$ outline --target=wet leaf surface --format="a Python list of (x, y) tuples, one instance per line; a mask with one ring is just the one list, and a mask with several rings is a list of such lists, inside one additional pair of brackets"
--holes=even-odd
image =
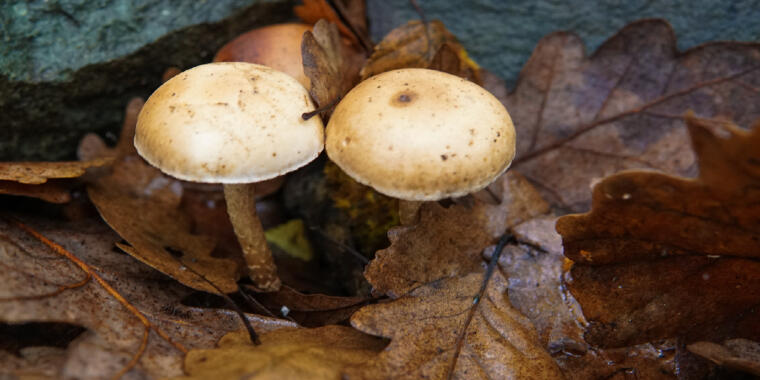
[(483, 273), (479, 272), (444, 279), (426, 284), (391, 302), (368, 306), (355, 313), (351, 320), (353, 326), (361, 331), (392, 339), (390, 345), (376, 358), (364, 365), (348, 369), (346, 373), (350, 379), (417, 379), (421, 378), (486, 379), (500, 378), (509, 379), (559, 379), (564, 378), (556, 364), (539, 343), (531, 322), (510, 305), (506, 295), (507, 281), (498, 270), (494, 275), (484, 296), (468, 324), (468, 314), (473, 305), (473, 296), (477, 294), (483, 279)]
[(636, 168), (654, 168), (668, 173), (688, 176), (696, 174), (695, 159), (689, 146), (687, 132), (680, 115), (691, 108), (701, 117), (731, 120), (740, 125), (749, 125), (760, 116), (760, 46), (752, 43), (709, 43), (680, 53), (676, 48), (675, 36), (669, 24), (661, 20), (643, 20), (628, 25), (606, 42), (590, 56), (586, 55), (583, 42), (573, 33), (557, 32), (543, 38), (522, 70), (516, 89), (504, 99), (516, 127), (518, 137), (517, 156), (513, 166), (534, 183), (553, 206), (563, 211), (582, 212), (587, 210), (591, 201), (588, 187), (596, 180), (622, 170)]
[(362, 79), (388, 71), (403, 68), (429, 68), (448, 72), (471, 80), (476, 83), (480, 83), (479, 67), (468, 57), (464, 48), (458, 41), (455, 36), (446, 29), (442, 22), (436, 20), (428, 23), (427, 27), (422, 21), (414, 20), (393, 30), (379, 43), (375, 47), (374, 51), (361, 70)]
[[(312, 32), (305, 32), (302, 43), (302, 49), (304, 72), (311, 81), (310, 94), (319, 107), (324, 107), (345, 94), (358, 82), (358, 70), (363, 60), (363, 55), (349, 46), (342, 44), (337, 25), (321, 19), (315, 24)], [(328, 119), (331, 111), (322, 114)]]
[(23, 184), (42, 184), (46, 182), (50, 179), (73, 178), (82, 176), (88, 168), (104, 166), (111, 163), (113, 159), (105, 158), (92, 159), (94, 160), (84, 161), (54, 162), (4, 162), (0, 163), (0, 180), (17, 182)]
[(722, 345), (709, 342), (699, 342), (689, 345), (688, 348), (691, 352), (706, 358), (719, 365), (750, 373), (756, 376), (760, 376), (760, 346), (757, 342), (744, 339), (733, 339), (725, 341)]
[(189, 376), (174, 379), (206, 379), (210, 378), (231, 379), (245, 378), (250, 379), (341, 379), (340, 372), (345, 366), (364, 363), (385, 346), (384, 340), (371, 337), (344, 326), (326, 326), (315, 329), (282, 329), (262, 334), (260, 347), (251, 344), (247, 334), (239, 333), (231, 333), (221, 338), (217, 348), (191, 351), (184, 362)]
[[(0, 281), (4, 284), (0, 289), (0, 321), (7, 323), (44, 322), (61, 322), (84, 327), (88, 330), (70, 343), (63, 358), (59, 352), (50, 353), (52, 363), (43, 367), (47, 373), (54, 372), (56, 378), (101, 378), (115, 375), (139, 349), (145, 326), (93, 280), (76, 287), (61, 291), (61, 287), (81, 282), (86, 276), (77, 267), (16, 227), (2, 220), (0, 224)], [(233, 312), (184, 306), (178, 302), (192, 291), (158, 272), (115, 250), (113, 245), (121, 239), (101, 222), (90, 220), (78, 222), (55, 222), (47, 220), (30, 220), (27, 216), (24, 222), (50, 239), (62, 245), (80, 259), (94, 267), (101, 276), (125, 298), (139, 309), (153, 325), (165, 332), (174, 340), (190, 348), (211, 346), (223, 333), (240, 329), (242, 323)], [(151, 331), (146, 350), (136, 367), (124, 378), (155, 378), (180, 374), (183, 354)], [(249, 319), (260, 332), (286, 326), (293, 326), (292, 322), (250, 315)], [(30, 346), (22, 357), (28, 362), (42, 359), (33, 357)]]
[(346, 322), (354, 312), (371, 301), (371, 299), (360, 297), (333, 296), (322, 294), (307, 294), (299, 292), (285, 285), (281, 290), (275, 293), (262, 293), (256, 295), (256, 299), (270, 310), (286, 311), (288, 316), (303, 326), (310, 327), (315, 327)]
[(483, 249), (493, 244), (511, 226), (547, 212), (548, 206), (533, 187), (518, 173), (511, 171), (501, 177), (493, 187), (500, 190), (501, 205), (494, 205), (469, 197), (470, 204), (456, 204), (446, 208), (434, 202), (425, 202), (420, 211), (420, 221), (416, 225), (391, 228), (388, 235), (392, 245), (388, 248), (378, 251), (376, 257), (366, 268), (365, 275), (376, 293), (398, 297), (417, 287), (440, 279), (469, 273), (480, 268), (480, 257)]
[[(582, 306), (584, 315), (591, 322), (585, 338), (593, 344), (609, 347), (625, 346), (668, 337), (681, 337), (687, 342), (735, 337), (757, 339), (760, 335), (756, 305), (760, 302), (760, 285), (757, 274), (760, 269), (757, 259), (760, 251), (760, 158), (760, 127), (748, 133), (728, 124), (687, 116), (687, 122), (695, 152), (699, 160), (700, 176), (693, 180), (648, 171), (631, 171), (610, 176), (595, 186), (592, 211), (586, 214), (564, 216), (558, 220), (557, 229), (562, 236), (566, 256), (574, 261), (567, 286)], [(710, 130), (720, 126), (728, 137), (718, 137)]]

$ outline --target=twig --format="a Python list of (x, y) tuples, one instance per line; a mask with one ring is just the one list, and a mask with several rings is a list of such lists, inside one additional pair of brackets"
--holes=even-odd
[(455, 344), (455, 350), (451, 364), (447, 370), (446, 379), (452, 379), (456, 365), (466, 333), (466, 331), (470, 324), (477, 308), (486, 290), (490, 280), (498, 263), (501, 254), (505, 246), (510, 243), (515, 242), (515, 237), (511, 233), (507, 232), (500, 239), (495, 248), (484, 275), (484, 278), (478, 293), (474, 296), (473, 301), (461, 331), (458, 335)]

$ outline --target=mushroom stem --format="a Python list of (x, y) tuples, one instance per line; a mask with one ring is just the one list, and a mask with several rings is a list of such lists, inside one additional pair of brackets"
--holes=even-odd
[(277, 270), (270, 250), (267, 245), (262, 225), (256, 214), (255, 203), (255, 184), (224, 184), (224, 191), (225, 199), (227, 206), (227, 211), (235, 233), (243, 251), (244, 258), (248, 268), (251, 280), (263, 291), (274, 291), (279, 290), (281, 283), (277, 275)]
[(402, 225), (410, 225), (416, 223), (419, 219), (419, 210), (423, 202), (421, 201), (411, 201), (407, 200), (399, 199), (399, 220)]

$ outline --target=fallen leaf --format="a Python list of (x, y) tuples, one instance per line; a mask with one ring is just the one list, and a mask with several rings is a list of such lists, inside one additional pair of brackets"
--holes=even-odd
[(111, 163), (113, 159), (105, 158), (100, 158), (87, 161), (49, 162), (0, 162), (0, 180), (17, 182), (23, 184), (42, 184), (51, 179), (70, 178), (74, 178), (82, 176), (88, 168), (104, 166)]
[(434, 201), (422, 204), (419, 224), (392, 228), (388, 233), (392, 246), (377, 252), (375, 259), (365, 268), (365, 276), (372, 285), (375, 292), (398, 297), (417, 287), (443, 278), (466, 274), (479, 269), (481, 253), (487, 247), (493, 244), (511, 226), (548, 211), (548, 206), (535, 189), (517, 172), (511, 171), (499, 178), (493, 186), (502, 187), (501, 205), (491, 205), (479, 200), (474, 200), (472, 205), (455, 204), (446, 209)]
[(14, 195), (37, 198), (50, 203), (68, 203), (71, 199), (70, 188), (66, 184), (55, 181), (48, 181), (42, 184), (25, 184), (13, 181), (4, 181), (0, 180), (0, 194)]
[(300, 328), (275, 330), (261, 335), (261, 345), (257, 346), (252, 345), (247, 334), (238, 332), (226, 335), (218, 342), (218, 348), (197, 350), (190, 351), (185, 360), (185, 370), (190, 375), (174, 379), (207, 379), (211, 378), (224, 379), (341, 379), (340, 372), (345, 366), (365, 363), (386, 345), (382, 340), (365, 335), (345, 326), (326, 326), (321, 328), (311, 329)]
[[(344, 24), (338, 14), (326, 0), (304, 0), (302, 5), (295, 6), (293, 10), (297, 17), (309, 24), (317, 24), (319, 20), (323, 19), (336, 26), (340, 34), (350, 39), (352, 43), (356, 44), (360, 43), (358, 36), (354, 34), (348, 26)], [(359, 1), (353, 0), (352, 3), (356, 3), (356, 11), (364, 10), (365, 6), (363, 1)], [(366, 17), (365, 20), (365, 29), (364, 31), (366, 35)]]
[(128, 156), (114, 166), (112, 174), (100, 178), (87, 187), (89, 197), (102, 217), (128, 244), (119, 244), (119, 248), (141, 261), (193, 288), (213, 293), (229, 293), (237, 291), (238, 265), (234, 260), (211, 257), (217, 241), (211, 236), (193, 234), (189, 216), (179, 208), (183, 190), (180, 182), (159, 172), (136, 156)]
[(696, 174), (695, 159), (688, 145), (687, 133), (680, 115), (689, 109), (695, 110), (700, 117), (733, 120), (742, 125), (748, 125), (760, 116), (760, 45), (753, 43), (709, 43), (679, 53), (672, 28), (663, 20), (643, 20), (627, 25), (590, 56), (585, 56), (583, 40), (570, 32), (557, 32), (543, 38), (522, 70), (515, 90), (504, 99), (520, 137), (513, 167), (527, 177), (556, 208), (576, 212), (587, 211), (591, 201), (588, 188), (594, 181), (622, 170), (636, 168), (653, 168), (667, 173), (688, 176)]
[(609, 379), (620, 373), (633, 373), (641, 379), (676, 379), (676, 367), (680, 376), (687, 376), (690, 372), (685, 368), (677, 366), (676, 355), (677, 345), (671, 341), (647, 343), (636, 346), (613, 349), (602, 349), (588, 345), (584, 339), (584, 320), (580, 307), (574, 299), (563, 291), (562, 277), (564, 260), (561, 237), (555, 230), (556, 217), (546, 215), (537, 217), (517, 225), (512, 228), (518, 244), (505, 247), (498, 263), (503, 272), (509, 274), (508, 296), (512, 306), (525, 315), (536, 328), (540, 344), (547, 349), (562, 370), (566, 379)]
[[(358, 71), (364, 59), (362, 54), (342, 44), (336, 25), (322, 19), (315, 24), (312, 32), (303, 33), (302, 50), (304, 72), (311, 82), (310, 94), (319, 107), (324, 107), (340, 98), (351, 89), (358, 81)], [(325, 111), (325, 118), (329, 118), (331, 111)]]
[[(362, 365), (348, 368), (346, 373), (350, 379), (417, 379), (422, 378), (441, 379), (445, 378), (460, 379), (562, 379), (563, 377), (556, 364), (539, 343), (531, 322), (510, 305), (507, 299), (507, 281), (500, 272), (496, 270), (484, 295), (477, 307), (473, 305), (473, 298), (478, 292), (483, 280), (483, 273), (479, 272), (443, 279), (421, 286), (402, 297), (391, 302), (367, 306), (359, 310), (351, 319), (352, 325), (360, 331), (392, 339), (390, 345), (374, 359)], [(468, 316), (472, 306), (477, 308), (468, 324)]]
[(414, 20), (389, 32), (380, 43), (376, 45), (373, 53), (367, 61), (361, 71), (362, 80), (387, 71), (403, 68), (429, 68), (447, 72), (463, 77), (480, 84), (481, 80), (477, 64), (469, 58), (464, 48), (458, 41), (455, 36), (446, 29), (442, 22), (435, 20), (426, 24), (418, 20)]
[(0, 162), (0, 194), (16, 195), (36, 198), (53, 203), (65, 203), (71, 200), (70, 183), (65, 183), (60, 179), (68, 179), (80, 177), (86, 173), (87, 169), (106, 166), (112, 163), (114, 159), (105, 157), (84, 161), (54, 162)]
[(700, 342), (694, 343), (688, 346), (688, 350), (719, 365), (750, 373), (756, 376), (760, 376), (760, 345), (756, 342), (744, 339), (732, 339), (724, 342), (722, 345), (710, 342)]
[[(81, 283), (85, 276), (73, 263), (55, 253), (24, 232), (0, 219), (0, 283), (0, 321), (5, 323), (48, 322), (67, 323), (89, 329), (67, 346), (65, 359), (55, 359), (55, 378), (101, 379), (116, 375), (139, 349), (145, 328), (135, 316), (94, 281)], [(61, 222), (30, 220), (25, 216), (25, 223), (65, 248), (92, 267), (128, 301), (144, 314), (155, 327), (167, 333), (173, 340), (191, 348), (209, 347), (224, 333), (241, 329), (242, 325), (237, 315), (229, 311), (182, 306), (179, 301), (193, 292), (156, 271), (113, 249), (114, 245), (120, 238), (104, 225), (91, 219), (77, 222)], [(156, 378), (181, 374), (182, 353), (151, 332), (146, 349), (136, 367), (127, 374), (127, 378)], [(248, 315), (249, 320), (259, 332), (294, 325), (287, 321)], [(77, 283), (81, 285), (62, 290), (61, 286), (69, 286)]]
[[(590, 343), (606, 347), (619, 347), (670, 337), (679, 337), (687, 343), (702, 340), (718, 341), (727, 338), (760, 339), (760, 327), (756, 305), (760, 300), (760, 264), (757, 260), (760, 249), (760, 169), (760, 126), (749, 133), (731, 125), (687, 116), (686, 121), (699, 162), (700, 174), (696, 179), (684, 179), (650, 171), (629, 171), (608, 177), (594, 187), (592, 211), (586, 214), (564, 216), (558, 220), (557, 230), (562, 236), (566, 256), (574, 262), (566, 285), (578, 301), (590, 323), (585, 336)], [(729, 137), (721, 139), (710, 131), (720, 125)]]
[(127, 120), (118, 145), (115, 149), (98, 152), (97, 146), (105, 146), (90, 137), (87, 154), (118, 157), (109, 173), (105, 173), (90, 181), (86, 189), (90, 199), (102, 217), (128, 244), (119, 243), (119, 248), (146, 264), (195, 289), (215, 293), (229, 293), (237, 291), (238, 263), (229, 259), (211, 257), (217, 241), (212, 236), (192, 234), (191, 218), (180, 207), (184, 187), (181, 182), (164, 174), (141, 159), (132, 146), (134, 127), (142, 101), (132, 101), (130, 105)]
[(271, 310), (278, 310), (282, 313), (286, 311), (288, 316), (303, 326), (310, 327), (316, 327), (333, 324), (337, 324), (347, 321), (352, 314), (361, 307), (368, 303), (370, 299), (363, 297), (355, 297), (333, 296), (322, 294), (304, 294), (284, 285), (277, 293), (261, 293), (254, 295), (265, 307)]

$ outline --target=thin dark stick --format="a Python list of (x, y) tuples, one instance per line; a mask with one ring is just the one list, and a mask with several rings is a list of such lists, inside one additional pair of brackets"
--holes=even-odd
[(501, 254), (505, 246), (510, 243), (515, 243), (516, 241), (515, 236), (508, 232), (507, 231), (500, 239), (493, 253), (488, 265), (484, 276), (484, 280), (478, 293), (473, 300), (473, 307), (476, 307), (480, 301), (484, 293), (496, 267), (498, 263)]
[(183, 265), (186, 269), (198, 276), (202, 279), (217, 291), (225, 301), (241, 319), (248, 333), (252, 343), (255, 345), (260, 345), (261, 342), (258, 336), (253, 327), (245, 316), (244, 312), (240, 308), (233, 300), (216, 286), (212, 281), (208, 280), (205, 276), (191, 268)]
[(432, 38), (430, 34), (429, 24), (425, 13), (421, 7), (416, 0), (409, 0), (410, 4), (412, 5), (419, 16), (422, 22), (425, 29), (426, 41), (427, 41), (426, 58), (431, 59), (433, 54), (431, 51), (432, 43)]
[(499, 260), (501, 254), (506, 245), (510, 243), (516, 242), (515, 237), (510, 232), (506, 232), (500, 239), (495, 248), (486, 270), (482, 284), (477, 294), (474, 296), (472, 305), (469, 311), (461, 332), (458, 335), (455, 344), (455, 352), (451, 364), (448, 369), (446, 379), (452, 379), (456, 365), (459, 356), (466, 331), (470, 324), (477, 308), (487, 288), (489, 282), (494, 272)]
[(327, 0), (328, 4), (335, 10), (338, 17), (350, 30), (353, 35), (356, 36), (360, 44), (364, 50), (367, 55), (371, 52), (373, 48), (372, 43), (365, 34), (360, 34), (355, 26), (346, 15), (346, 10), (343, 4), (339, 1)]
[(324, 106), (317, 109), (313, 111), (305, 113), (302, 114), (302, 119), (304, 120), (308, 120), (318, 114), (325, 111), (330, 109), (336, 105), (341, 99), (341, 96), (337, 96), (336, 98)]

